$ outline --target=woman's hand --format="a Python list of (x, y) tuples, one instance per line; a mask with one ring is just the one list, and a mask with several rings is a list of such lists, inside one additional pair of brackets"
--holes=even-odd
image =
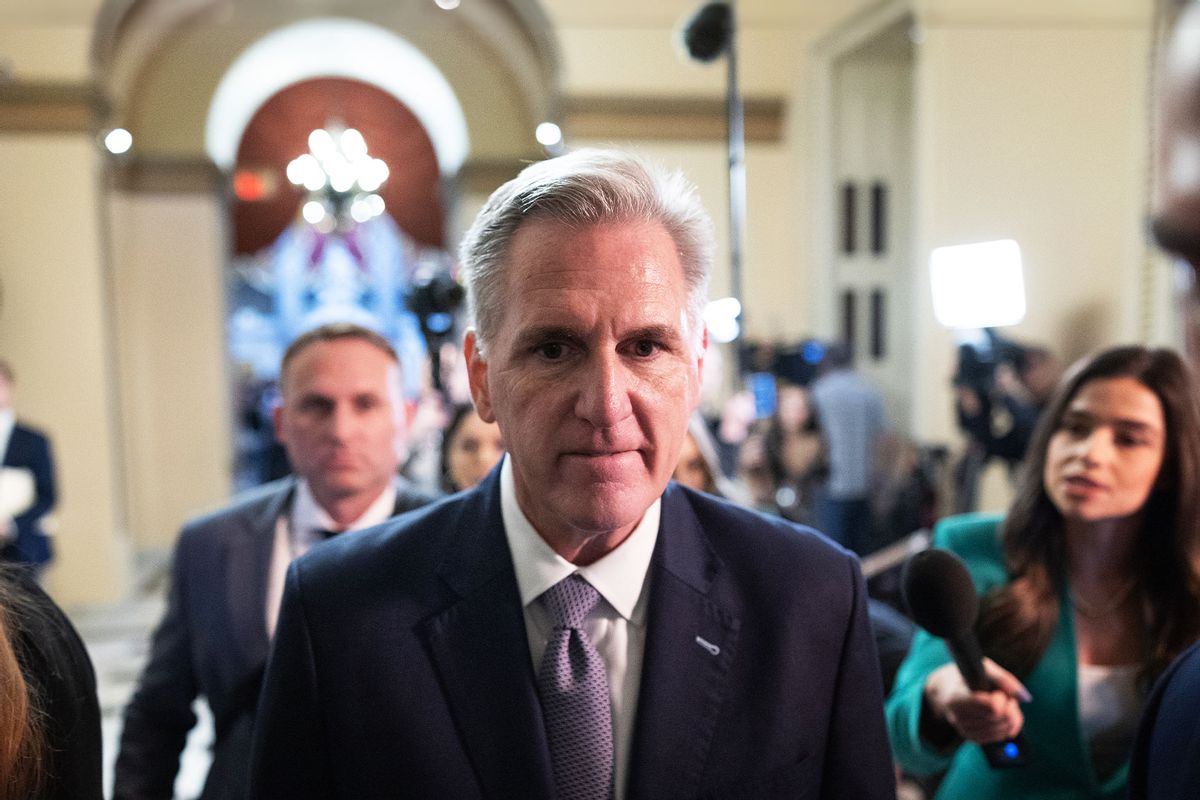
[(933, 717), (954, 729), (961, 738), (981, 744), (1014, 738), (1023, 726), (1023, 715), (1018, 701), (1028, 702), (1032, 699), (1028, 691), (1017, 678), (988, 658), (983, 658), (983, 664), (986, 675), (995, 688), (989, 691), (976, 692), (969, 689), (955, 663), (946, 664), (930, 673), (925, 683), (924, 700), (928, 711)]

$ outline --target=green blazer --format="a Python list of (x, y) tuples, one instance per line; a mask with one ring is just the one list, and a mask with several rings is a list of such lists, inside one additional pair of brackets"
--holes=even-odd
[[(931, 671), (952, 659), (942, 640), (918, 630), (909, 653), (900, 668), (885, 710), (888, 730), (896, 760), (913, 775), (927, 775), (948, 772), (936, 796), (940, 800), (1106, 800), (1124, 797), (1129, 762), (1102, 782), (1095, 773), (1079, 723), (1074, 616), (1067, 591), (1060, 596), (1061, 614), (1054, 636), (1040, 663), (1023, 681), (1034, 699), (1023, 707), (1030, 757), (1027, 766), (997, 770), (990, 769), (979, 747), (968, 742), (947, 753), (934, 750), (919, 737), (918, 728), (925, 680)], [(990, 514), (967, 514), (942, 520), (935, 529), (934, 546), (952, 551), (964, 561), (980, 595), (1008, 580), (998, 537), (999, 515)]]

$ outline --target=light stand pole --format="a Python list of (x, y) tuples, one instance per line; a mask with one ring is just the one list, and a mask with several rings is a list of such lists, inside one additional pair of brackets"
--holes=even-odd
[[(733, 0), (729, 2), (710, 2), (701, 7), (686, 23), (683, 30), (684, 43), (691, 58), (703, 62), (711, 62), (724, 53), (726, 57), (727, 75), (726, 99), (729, 185), (729, 230), (731, 295), (742, 305), (742, 279), (746, 208), (744, 109), (737, 76), (736, 25)], [(739, 324), (744, 318), (744, 303), (743, 310), (739, 315)]]

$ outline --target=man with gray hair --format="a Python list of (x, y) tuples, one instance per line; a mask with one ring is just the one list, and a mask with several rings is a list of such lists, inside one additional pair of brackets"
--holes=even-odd
[(500, 426), (509, 453), (477, 488), (306, 556), (291, 566), (255, 735), (252, 798), (578, 798), (801, 797), (876, 800), (895, 798), (890, 753), (883, 726), (880, 680), (857, 560), (813, 532), (669, 483), (697, 399), (706, 335), (700, 319), (713, 249), (710, 221), (684, 178), (626, 154), (588, 149), (530, 166), (491, 196), (461, 246), (475, 324), (463, 343), (478, 414)]

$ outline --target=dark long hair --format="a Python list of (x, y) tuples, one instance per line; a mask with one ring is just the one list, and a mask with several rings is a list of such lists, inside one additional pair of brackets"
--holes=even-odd
[(1014, 500), (1000, 532), (1010, 582), (985, 596), (977, 629), (984, 649), (994, 660), (1020, 675), (1026, 675), (1037, 665), (1051, 641), (1060, 615), (1059, 588), (1067, 573), (1064, 519), (1045, 491), (1043, 479), (1050, 439), (1058, 429), (1067, 408), (1084, 385), (1093, 380), (1130, 377), (1157, 395), (1165, 420), (1164, 456), (1157, 480), (1142, 510), (1142, 525), (1136, 542), (1134, 570), (1144, 601), (1147, 648), (1141, 678), (1147, 682), (1162, 671), (1173, 657), (1200, 635), (1200, 492), (1200, 407), (1191, 370), (1174, 351), (1140, 346), (1124, 346), (1105, 350), (1076, 364), (1063, 379), (1039, 421), (1028, 450)]
[(448, 422), (442, 434), (440, 446), (440, 465), (439, 484), (442, 491), (448, 494), (456, 492), (469, 487), (460, 487), (455, 484), (450, 473), (449, 465), (451, 449), (461, 427), (469, 414), (476, 413), (473, 404), (469, 403), (455, 405), (450, 412)]
[[(785, 431), (781, 417), (780, 411), (777, 407), (775, 412), (768, 419), (764, 437), (764, 443), (768, 464), (777, 482), (788, 476), (784, 464), (784, 444), (790, 431)], [(781, 398), (785, 390), (794, 388), (804, 393), (809, 416), (801, 428), (802, 433), (820, 436), (820, 427), (816, 409), (809, 388), (794, 384), (780, 383), (776, 394)]]
[(37, 687), (24, 676), (14, 641), (20, 621), (29, 615), (38, 613), (20, 592), (14, 567), (0, 563), (0, 800), (25, 800), (36, 797), (45, 780), (46, 738)]

